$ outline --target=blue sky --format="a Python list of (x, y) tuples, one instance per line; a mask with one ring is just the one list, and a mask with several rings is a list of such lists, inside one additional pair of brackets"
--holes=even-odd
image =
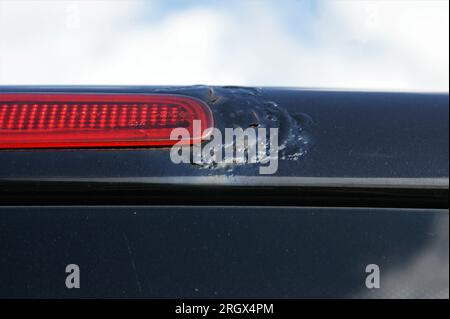
[(140, 1), (136, 0), (106, 1), (15, 1), (1, 0), (0, 6), (0, 84), (163, 84), (185, 85), (194, 84), (322, 87), (326, 88), (448, 91), (449, 27), (449, 1), (380, 1), (284, 0), (280, 1), (256, 0), (208, 1), (204, 0)]

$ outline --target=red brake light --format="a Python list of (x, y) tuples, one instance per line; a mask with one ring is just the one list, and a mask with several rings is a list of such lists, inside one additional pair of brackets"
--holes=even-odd
[(12, 93), (8, 94), (0, 94), (0, 149), (36, 148), (113, 147), (164, 146), (172, 145), (179, 141), (169, 140), (172, 129), (179, 127), (187, 129), (191, 137), (183, 143), (191, 144), (200, 142), (206, 136), (194, 136), (193, 120), (201, 120), (201, 131), (213, 126), (213, 119), (209, 107), (201, 101), (187, 96), (163, 94), (69, 94), (51, 93), (47, 94), (33, 93)]

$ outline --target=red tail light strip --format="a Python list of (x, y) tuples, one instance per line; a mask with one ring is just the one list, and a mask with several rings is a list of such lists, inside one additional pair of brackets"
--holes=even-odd
[(172, 129), (180, 127), (187, 129), (191, 136), (184, 143), (191, 144), (200, 142), (206, 136), (196, 136), (193, 127), (193, 120), (201, 120), (201, 132), (207, 128), (213, 126), (213, 120), (211, 111), (207, 105), (198, 99), (177, 95), (131, 94), (27, 94), (0, 94), (0, 148), (5, 149), (32, 148), (67, 148), (90, 147), (128, 147), (151, 146), (170, 146), (177, 142), (169, 140)]

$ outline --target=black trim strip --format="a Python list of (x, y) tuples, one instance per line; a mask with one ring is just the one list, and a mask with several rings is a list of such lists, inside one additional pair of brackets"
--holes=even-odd
[(181, 205), (276, 206), (305, 206), (328, 207), (376, 207), (399, 208), (431, 208), (448, 209), (448, 188), (415, 188), (349, 187), (305, 186), (274, 186), (186, 185), (164, 184), (89, 182), (11, 181), (7, 182), (3, 181), (0, 185), (0, 205), (18, 205), (22, 206), (37, 205)]

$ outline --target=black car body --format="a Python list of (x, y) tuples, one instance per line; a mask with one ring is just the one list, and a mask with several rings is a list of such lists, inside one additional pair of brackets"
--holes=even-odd
[[(0, 93), (29, 93), (168, 94), (194, 97), (206, 103), (212, 111), (215, 125), (220, 130), (230, 127), (275, 127), (279, 129), (279, 144), (284, 146), (279, 153), (278, 170), (272, 175), (259, 175), (260, 163), (221, 165), (174, 164), (169, 159), (169, 147), (42, 149), (0, 149), (0, 297), (7, 298), (291, 298), (399, 297), (404, 298), (448, 298), (449, 277), (448, 246), (448, 118), (448, 94), (426, 93), (362, 92), (283, 88), (217, 87), (200, 85), (189, 87), (2, 86)], [(81, 289), (67, 289), (65, 266), (76, 263), (81, 268)], [(367, 286), (370, 264), (380, 268), (380, 288)]]

